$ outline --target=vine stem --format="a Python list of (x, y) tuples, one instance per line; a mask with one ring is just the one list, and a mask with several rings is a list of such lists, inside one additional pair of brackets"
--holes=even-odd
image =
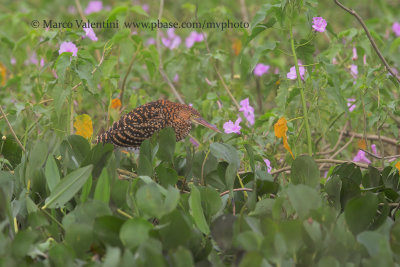
[(290, 37), (292, 53), (294, 58), (298, 85), (300, 89), (301, 98), (302, 102), (303, 109), (303, 113), (307, 136), (308, 152), (309, 155), (312, 156), (312, 148), (311, 133), (309, 123), (308, 113), (306, 103), (304, 92), (304, 88), (303, 88), (301, 79), (300, 74), (298, 61), (295, 49), (293, 34), (292, 28), (292, 24), (290, 22)]
[(393, 71), (381, 53), (376, 44), (367, 27), (362, 19), (358, 14), (356, 11), (345, 6), (337, 0), (333, 1), (341, 8), (356, 18), (361, 25), (365, 32), (373, 48), (380, 59), (385, 66), (388, 72), (400, 83), (400, 79)]

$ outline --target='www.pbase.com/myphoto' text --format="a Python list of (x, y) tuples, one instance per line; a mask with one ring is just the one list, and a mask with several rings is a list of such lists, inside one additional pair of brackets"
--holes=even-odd
[(193, 29), (217, 29), (222, 31), (228, 29), (244, 29), (249, 28), (250, 24), (247, 22), (230, 21), (230, 20), (218, 22), (214, 21), (198, 21), (192, 22), (188, 21), (182, 22), (166, 22), (157, 20), (152, 22), (150, 21), (125, 21), (121, 23), (117, 20), (112, 22), (106, 21), (86, 21), (82, 20), (66, 21), (58, 21), (49, 19), (51, 20), (42, 20), (42, 24), (37, 20), (33, 20), (31, 23), (32, 27), (37, 28), (41, 27), (44, 28), (56, 29), (75, 28), (111, 29), (128, 28), (135, 29), (154, 30), (158, 29), (179, 28), (186, 29), (184, 28)]

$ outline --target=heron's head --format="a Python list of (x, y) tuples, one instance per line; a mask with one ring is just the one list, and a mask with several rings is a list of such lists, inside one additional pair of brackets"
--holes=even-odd
[(219, 133), (221, 133), (219, 129), (214, 125), (211, 124), (201, 117), (200, 113), (195, 109), (192, 107), (188, 105), (184, 105), (184, 109), (183, 107), (180, 112), (180, 117), (182, 118), (186, 121), (190, 121), (194, 123), (199, 124), (210, 129)]

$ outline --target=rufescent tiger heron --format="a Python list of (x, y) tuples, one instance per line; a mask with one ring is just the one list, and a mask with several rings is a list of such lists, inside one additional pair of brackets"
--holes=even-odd
[(137, 150), (143, 141), (151, 137), (156, 132), (164, 128), (169, 126), (173, 128), (176, 134), (176, 140), (179, 141), (185, 138), (189, 133), (192, 126), (192, 122), (202, 125), (217, 132), (221, 132), (216, 127), (205, 120), (200, 115), (200, 113), (189, 105), (176, 103), (166, 100), (159, 100), (157, 101), (148, 103), (138, 107), (120, 118), (118, 121), (114, 122), (110, 128), (105, 132), (96, 137), (96, 143), (111, 143), (118, 147), (128, 150)]

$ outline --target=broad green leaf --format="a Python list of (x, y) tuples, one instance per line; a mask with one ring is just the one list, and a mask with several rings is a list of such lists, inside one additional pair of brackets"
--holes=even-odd
[(168, 225), (168, 227), (163, 227), (158, 230), (164, 249), (176, 248), (179, 246), (186, 246), (188, 241), (193, 234), (192, 222), (185, 213), (177, 209), (164, 216), (160, 220), (160, 225)]
[(75, 252), (78, 256), (82, 257), (84, 256), (86, 251), (89, 250), (91, 243), (92, 245), (93, 239), (93, 231), (92, 226), (84, 223), (74, 223), (69, 226), (66, 230), (65, 239), (65, 244), (69, 245), (72, 249), (73, 248)]
[(253, 148), (248, 144), (246, 144), (244, 145), (246, 150), (249, 157), (250, 165), (252, 169), (253, 173), (255, 171), (254, 154)]
[(372, 193), (368, 192), (364, 195), (350, 200), (345, 207), (344, 211), (346, 222), (350, 229), (355, 235), (365, 230), (367, 230), (372, 223), (378, 208), (378, 197)]
[(178, 179), (178, 175), (176, 171), (174, 169), (165, 167), (162, 165), (158, 165), (155, 170), (157, 175), (158, 181), (159, 179), (160, 184), (166, 188), (170, 185), (173, 186), (177, 183)]
[(159, 149), (157, 153), (158, 156), (161, 160), (166, 161), (170, 163), (173, 162), (173, 158), (175, 149), (176, 139), (176, 135), (174, 129), (170, 127), (168, 127), (160, 131), (159, 136)]
[(59, 183), (60, 179), (60, 175), (57, 164), (53, 156), (54, 155), (49, 155), (46, 164), (45, 169), (45, 173), (47, 184), (51, 193), (52, 189), (53, 190), (55, 186)]
[(336, 175), (332, 176), (326, 181), (324, 188), (329, 197), (329, 200), (332, 201), (333, 204), (336, 209), (340, 209), (341, 208), (340, 195), (341, 195), (342, 183), (341, 179)]
[(122, 242), (127, 248), (134, 249), (138, 247), (141, 243), (145, 242), (149, 237), (149, 231), (154, 227), (151, 223), (146, 220), (142, 218), (132, 218), (123, 224), (120, 230), (119, 236)]
[(80, 198), (81, 202), (83, 203), (87, 201), (92, 188), (92, 184), (93, 180), (92, 176), (90, 176), (84, 185), (82, 189), (82, 192)]
[(320, 173), (318, 167), (312, 157), (305, 155), (297, 157), (292, 163), (291, 170), (291, 179), (294, 184), (304, 184), (317, 189), (319, 188), (320, 178)]
[(46, 200), (45, 205), (42, 209), (49, 208), (56, 208), (63, 207), (65, 203), (69, 201), (82, 187), (86, 181), (89, 177), (93, 167), (92, 165), (88, 165), (88, 166), (80, 168), (72, 172), (63, 178), (54, 188), (50, 195)]
[(306, 218), (309, 214), (311, 210), (318, 209), (321, 205), (322, 202), (319, 193), (314, 189), (302, 184), (294, 185), (290, 183), (287, 189), (286, 188), (287, 196), (291, 204), (297, 213), (300, 218)]
[(63, 84), (65, 79), (65, 73), (67, 68), (71, 65), (71, 61), (72, 53), (70, 52), (65, 52), (58, 56), (58, 57), (55, 64), (55, 68), (57, 73), (57, 75), (60, 80), (61, 84)]
[(178, 249), (170, 254), (170, 255), (172, 262), (172, 266), (179, 267), (194, 266), (194, 262), (192, 254), (189, 250), (183, 247), (178, 247)]
[(102, 201), (106, 203), (109, 203), (110, 197), (110, 190), (111, 192), (110, 185), (110, 179), (108, 173), (107, 168), (103, 168), (103, 172), (102, 170), (100, 177), (98, 179), (95, 190), (94, 195), (94, 199)]
[(210, 230), (204, 215), (201, 203), (201, 196), (200, 192), (194, 184), (191, 188), (191, 193), (189, 199), (189, 204), (191, 212), (191, 214), (199, 230), (205, 234), (209, 234)]
[(236, 149), (232, 146), (228, 144), (220, 143), (212, 143), (210, 146), (211, 153), (218, 159), (222, 159), (229, 163), (234, 165), (237, 169), (240, 165), (240, 159)]
[(124, 220), (118, 217), (109, 215), (108, 215), (96, 218), (93, 227), (93, 232), (97, 238), (99, 240), (104, 244), (106, 244), (112, 246), (121, 246), (122, 244), (120, 239), (119, 236), (120, 229), (124, 222)]
[(163, 199), (162, 194), (156, 184), (152, 183), (150, 184), (146, 184), (142, 186), (137, 190), (136, 195), (136, 199), (137, 205), (140, 211), (147, 215), (151, 217), (159, 217), (163, 212)]
[(226, 170), (225, 177), (225, 182), (227, 186), (228, 189), (232, 190), (234, 185), (234, 182), (236, 178), (237, 174), (237, 169), (235, 165), (231, 164), (229, 164)]

